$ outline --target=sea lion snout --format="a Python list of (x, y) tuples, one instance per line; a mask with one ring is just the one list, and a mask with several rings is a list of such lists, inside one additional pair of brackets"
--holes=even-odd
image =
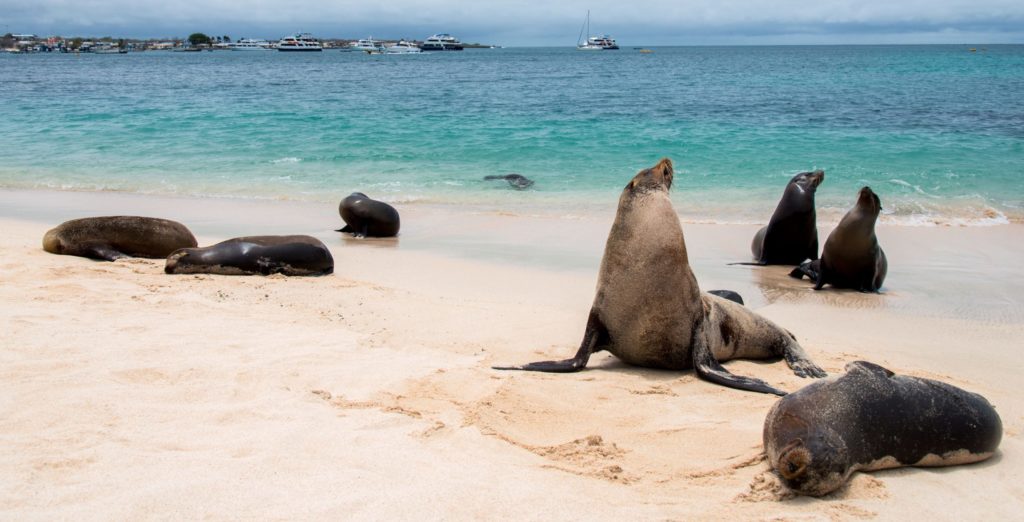
[(812, 172), (810, 176), (811, 187), (816, 188), (822, 183), (825, 177), (824, 171), (819, 169)]
[(56, 229), (52, 229), (45, 234), (43, 240), (43, 249), (48, 252), (56, 254), (62, 254), (64, 250), (63, 246)]
[(882, 209), (879, 196), (868, 186), (865, 186), (860, 189), (858, 196), (858, 206), (862, 206), (871, 210), (876, 213), (880, 212)]
[(640, 189), (660, 189), (669, 190), (673, 181), (674, 173), (672, 161), (668, 158), (663, 158), (653, 167), (640, 171), (631, 181), (626, 187), (634, 191)]
[(187, 257), (189, 253), (187, 249), (180, 249), (171, 253), (167, 258), (165, 266), (165, 273), (170, 274), (174, 273), (176, 268), (183, 258)]
[(788, 480), (797, 480), (805, 474), (812, 460), (811, 454), (803, 444), (801, 440), (797, 439), (789, 444), (782, 452), (776, 465), (776, 468), (783, 477)]

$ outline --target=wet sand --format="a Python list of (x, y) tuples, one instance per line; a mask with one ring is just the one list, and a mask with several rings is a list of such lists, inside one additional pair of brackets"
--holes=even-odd
[[(747, 259), (755, 226), (683, 224), (692, 264), (702, 288), (737, 289), (753, 308), (793, 332), (815, 360), (833, 374), (851, 360), (866, 359), (903, 373), (941, 379), (989, 397), (1002, 417), (1006, 433), (999, 453), (987, 463), (944, 469), (907, 469), (856, 475), (848, 487), (824, 499), (789, 498), (761, 457), (761, 426), (774, 397), (722, 388), (681, 373), (627, 367), (605, 353), (593, 357), (588, 371), (567, 375), (495, 372), (489, 366), (571, 355), (579, 345), (611, 216), (521, 216), (424, 206), (402, 207), (403, 229), (398, 240), (353, 240), (331, 231), (341, 225), (335, 206), (294, 202), (183, 199), (103, 193), (0, 191), (0, 320), (5, 330), (0, 347), (0, 431), (6, 451), (0, 454), (0, 512), (15, 519), (94, 518), (613, 518), (1014, 518), (1024, 509), (1023, 458), (1024, 393), (1016, 382), (1024, 367), (1018, 352), (1024, 332), (1024, 277), (1016, 266), (1024, 251), (1024, 227), (881, 227), (878, 233), (891, 265), (883, 295), (814, 290), (787, 276), (785, 267), (728, 266)], [(44, 231), (69, 218), (104, 214), (143, 214), (180, 220), (208, 244), (238, 235), (304, 233), (322, 238), (336, 257), (335, 275), (320, 278), (165, 276), (162, 261), (133, 259), (107, 263), (45, 253), (39, 246)], [(792, 391), (805, 384), (781, 362), (733, 361), (726, 368)], [(834, 223), (819, 223), (822, 242)]]

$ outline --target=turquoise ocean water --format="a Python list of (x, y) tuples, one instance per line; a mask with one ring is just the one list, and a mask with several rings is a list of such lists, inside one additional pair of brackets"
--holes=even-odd
[[(858, 187), (868, 184), (880, 194), (888, 223), (994, 224), (1024, 220), (1024, 46), (997, 45), (969, 53), (968, 46), (705, 47), (656, 48), (648, 55), (629, 48), (616, 52), (582, 53), (569, 48), (472, 50), (416, 56), (374, 56), (334, 51), (310, 54), (268, 52), (138, 53), (126, 55), (0, 55), (0, 188), (42, 188), (334, 202), (355, 189), (403, 205), (445, 205), (528, 214), (552, 212), (569, 216), (614, 208), (618, 192), (634, 172), (668, 155), (679, 170), (673, 197), (685, 218), (713, 222), (765, 222), (791, 174), (819, 167), (827, 172), (817, 198), (823, 217), (836, 219), (854, 202)], [(515, 172), (537, 180), (533, 189), (520, 192), (481, 177)]]

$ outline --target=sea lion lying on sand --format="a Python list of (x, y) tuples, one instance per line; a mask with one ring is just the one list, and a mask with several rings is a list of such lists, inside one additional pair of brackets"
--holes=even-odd
[(110, 261), (125, 257), (162, 258), (178, 249), (198, 246), (195, 237), (182, 223), (164, 219), (134, 216), (106, 216), (70, 220), (46, 232), (43, 239), (43, 250), (56, 254), (71, 255)]
[(320, 240), (306, 235), (290, 236), (253, 236), (230, 239), (208, 247), (182, 249), (174, 252), (166, 259), (165, 272), (169, 274), (207, 273), (224, 275), (281, 274), (292, 276), (311, 276), (332, 274), (334, 265), (330, 251)]
[(908, 466), (947, 466), (981, 461), (991, 457), (1001, 441), (1002, 423), (994, 408), (984, 397), (941, 382), (928, 379), (897, 375), (882, 367), (863, 360), (846, 365), (847, 374), (815, 382), (779, 400), (768, 413), (764, 424), (763, 441), (769, 463), (788, 487), (802, 494), (820, 496), (839, 489), (855, 471), (869, 471)]

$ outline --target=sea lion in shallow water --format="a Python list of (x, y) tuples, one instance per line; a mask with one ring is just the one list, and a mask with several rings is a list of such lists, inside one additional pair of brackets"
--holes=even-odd
[(281, 274), (292, 276), (311, 276), (332, 274), (334, 265), (330, 251), (320, 240), (306, 235), (289, 236), (256, 236), (233, 238), (205, 248), (190, 248), (178, 250), (169, 255), (165, 267), (165, 273), (172, 274), (208, 273), (224, 275)]
[(350, 233), (358, 237), (392, 237), (398, 234), (400, 227), (400, 219), (398, 211), (389, 204), (372, 199), (360, 192), (355, 192), (342, 200), (339, 206), (339, 214), (347, 225), (336, 231)]
[(515, 367), (499, 367), (495, 369), (555, 372), (582, 371), (592, 353), (607, 350), (630, 365), (677, 370), (695, 369), (700, 378), (735, 388), (782, 395), (786, 393), (758, 379), (732, 375), (719, 362), (739, 358), (759, 359), (783, 357), (798, 376), (822, 377), (826, 374), (810, 360), (791, 334), (739, 304), (700, 291), (689, 265), (681, 224), (668, 196), (674, 173), (671, 161), (665, 158), (653, 167), (639, 172), (623, 190), (614, 222), (610, 231), (600, 269), (596, 295), (578, 353), (570, 360), (537, 362)]
[(896, 375), (883, 367), (864, 361), (848, 363), (844, 375), (815, 382), (779, 400), (768, 413), (764, 424), (763, 441), (769, 463), (788, 487), (801, 494), (819, 496), (839, 489), (856, 470), (869, 471), (908, 466), (945, 466), (977, 462), (989, 458), (1000, 444), (1002, 433), (1001, 420), (993, 407), (984, 397), (941, 382), (928, 379)]
[(755, 234), (751, 246), (753, 256), (759, 265), (769, 265), (782, 264), (797, 265), (808, 259), (813, 260), (818, 259), (818, 239), (816, 223), (815, 195), (816, 189), (824, 179), (824, 172), (820, 170), (796, 174), (788, 183), (782, 197), (767, 226), (763, 227)]
[(485, 180), (506, 180), (511, 187), (521, 191), (534, 185), (534, 181), (520, 174), (512, 173), (513, 174), (499, 175), (489, 175), (482, 178)]
[(69, 220), (45, 233), (43, 240), (43, 250), (56, 254), (71, 255), (110, 261), (125, 257), (162, 258), (178, 249), (198, 246), (195, 237), (183, 224), (165, 219), (134, 216), (106, 216)]
[(815, 282), (815, 290), (820, 290), (826, 283), (838, 288), (850, 288), (864, 292), (878, 292), (883, 284), (887, 271), (887, 260), (884, 252), (879, 245), (875, 231), (875, 225), (881, 209), (880, 198), (866, 185), (860, 190), (857, 203), (842, 219), (839, 224), (828, 236), (820, 259), (812, 262), (806, 262), (789, 273), (791, 276), (800, 279), (805, 275)]

